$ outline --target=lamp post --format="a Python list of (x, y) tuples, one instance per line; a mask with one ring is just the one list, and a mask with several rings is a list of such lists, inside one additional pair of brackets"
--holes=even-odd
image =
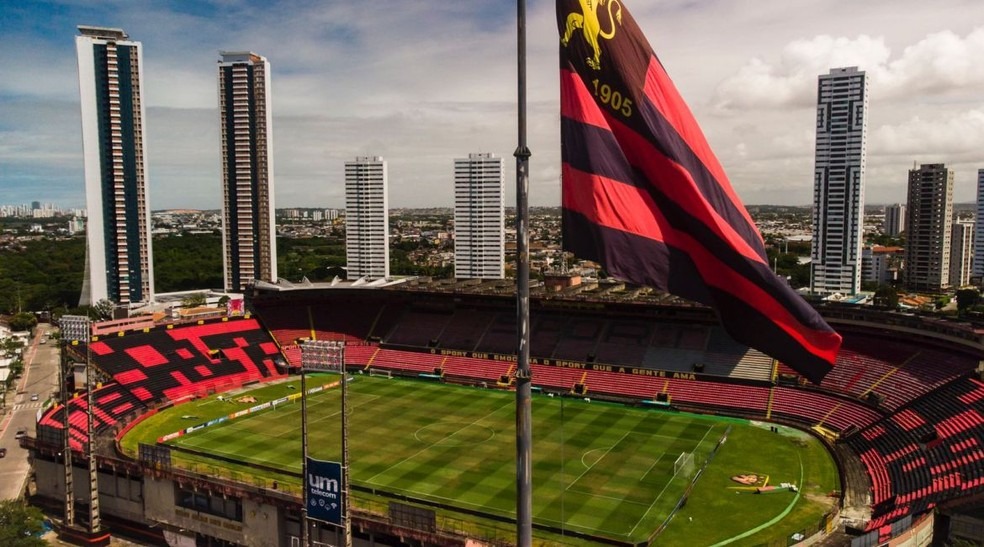
[(341, 510), (344, 539), (343, 547), (352, 547), (351, 522), (349, 508), (348, 424), (347, 383), (344, 362), (344, 341), (324, 340), (309, 340), (300, 344), (301, 353), (302, 407), (302, 447), (304, 460), (302, 466), (304, 485), (304, 508), (302, 512), (302, 542), (308, 537), (307, 508), (307, 462), (308, 456), (306, 399), (307, 393), (305, 375), (305, 369), (329, 371), (336, 371), (340, 372), (341, 402), (341, 465), (342, 472), (341, 483)]

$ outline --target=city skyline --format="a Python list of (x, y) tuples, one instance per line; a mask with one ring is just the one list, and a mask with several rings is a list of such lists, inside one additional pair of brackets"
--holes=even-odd
[[(470, 2), (439, 5), (398, 4), (379, 11), (375, 6), (332, 2), (314, 6), (286, 1), (270, 8), (239, 2), (204, 4), (177, 2), (165, 6), (85, 5), (43, 2), (5, 7), (0, 43), (11, 59), (0, 70), (0, 186), (11, 203), (40, 199), (67, 207), (84, 203), (77, 75), (71, 37), (77, 24), (121, 27), (144, 45), (147, 113), (149, 201), (154, 209), (183, 208), (217, 209), (221, 202), (221, 165), (214, 78), (215, 55), (221, 50), (260, 50), (273, 64), (276, 201), (283, 208), (310, 203), (339, 208), (344, 201), (344, 160), (363, 155), (383, 155), (389, 162), (392, 207), (452, 206), (453, 184), (446, 163), (475, 149), (505, 156), (507, 204), (514, 203), (515, 93), (515, 9)], [(983, 84), (984, 4), (953, 0), (929, 5), (915, 2), (806, 2), (791, 6), (781, 2), (635, 2), (628, 4), (697, 117), (743, 202), (805, 205), (811, 202), (816, 77), (836, 66), (857, 66), (869, 75), (871, 96), (866, 199), (869, 203), (903, 202), (907, 170), (915, 163), (945, 162), (956, 174), (955, 201), (973, 201), (977, 170), (984, 165), (984, 114), (975, 91)], [(559, 205), (559, 133), (556, 59), (558, 44), (553, 2), (533, 1), (529, 5), (531, 205)], [(238, 18), (242, 10), (270, 11), (270, 18)]]

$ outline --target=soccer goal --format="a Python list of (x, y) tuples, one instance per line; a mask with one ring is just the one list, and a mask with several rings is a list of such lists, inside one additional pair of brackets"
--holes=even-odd
[(695, 468), (693, 452), (683, 452), (676, 460), (674, 466), (674, 477), (683, 474), (683, 476), (688, 477), (694, 473)]
[(392, 374), (390, 370), (382, 370), (373, 368), (369, 368), (369, 375), (372, 377), (377, 377), (377, 376), (381, 377), (392, 378)]

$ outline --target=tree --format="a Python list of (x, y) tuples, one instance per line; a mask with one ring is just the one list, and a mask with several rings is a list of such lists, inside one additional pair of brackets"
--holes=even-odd
[(107, 299), (101, 299), (92, 306), (92, 311), (94, 311), (98, 320), (108, 320), (113, 318), (113, 313), (116, 305), (111, 301)]
[(203, 306), (206, 304), (206, 294), (198, 292), (200, 293), (193, 293), (186, 296), (182, 299), (182, 303), (184, 307), (189, 308), (193, 308)]
[(45, 547), (48, 543), (39, 536), (43, 531), (43, 525), (44, 517), (40, 509), (30, 506), (19, 500), (2, 500), (0, 504), (0, 545), (12, 547)]
[(14, 331), (28, 331), (34, 328), (37, 324), (37, 319), (33, 314), (26, 312), (22, 312), (14, 315), (10, 322), (10, 328)]
[(980, 294), (978, 290), (973, 288), (969, 288), (967, 289), (960, 289), (956, 291), (956, 296), (958, 313), (962, 314), (976, 305), (980, 302)]
[(8, 337), (0, 340), (0, 356), (6, 355), (7, 356), (19, 355), (19, 350), (25, 345), (21, 341), (13, 337)]
[(897, 292), (895, 288), (889, 285), (882, 285), (875, 291), (874, 298), (874, 304), (878, 306), (885, 307), (892, 309), (897, 309), (899, 300)]

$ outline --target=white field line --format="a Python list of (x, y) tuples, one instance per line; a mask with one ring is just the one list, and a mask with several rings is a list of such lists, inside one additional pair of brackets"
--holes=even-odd
[[(627, 535), (631, 537), (643, 520), (647, 517), (649, 513), (665, 492), (666, 490), (672, 482), (676, 475), (674, 473), (666, 483), (664, 487), (650, 505), (646, 511), (640, 518)], [(699, 446), (714, 427), (714, 425), (711, 425), (697, 444), (696, 446)]]
[(514, 408), (515, 404), (511, 401), (505, 405), (494, 410), (487, 414), (460, 428), (453, 433), (437, 441), (426, 446), (415, 453), (409, 456), (387, 468), (365, 481), (368, 484), (373, 484), (376, 478), (401, 465), (411, 460), (417, 456), (433, 448), (437, 443), (450, 438), (462, 431), (470, 427), (475, 425), (502, 410), (508, 408)]

